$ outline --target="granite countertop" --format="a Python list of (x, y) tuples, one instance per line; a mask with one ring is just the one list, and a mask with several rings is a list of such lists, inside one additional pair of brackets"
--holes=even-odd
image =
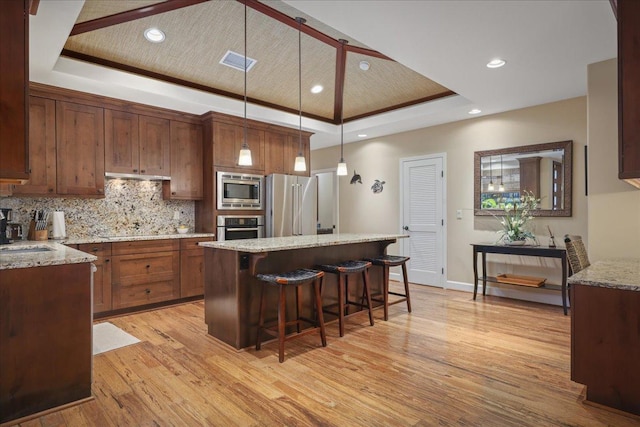
[(140, 235), (136, 234), (118, 235), (85, 237), (67, 238), (54, 241), (68, 245), (73, 244), (100, 243), (120, 242), (129, 241), (156, 240), (167, 239), (199, 238), (214, 238), (216, 233), (190, 233), (180, 234), (176, 233), (174, 234)]
[(380, 241), (387, 240), (394, 240), (401, 238), (408, 237), (408, 235), (386, 234), (327, 234), (325, 235), (313, 235), (247, 239), (213, 242), (200, 242), (199, 245), (206, 247), (251, 253), (256, 253), (308, 248)]
[(623, 290), (640, 291), (640, 259), (611, 259), (598, 261), (585, 269), (575, 274), (568, 278), (568, 283), (573, 284), (620, 289)]
[(43, 241), (43, 242), (24, 241), (0, 246), (0, 270), (48, 266), (67, 264), (91, 262), (98, 260), (96, 256), (82, 252), (59, 243)]

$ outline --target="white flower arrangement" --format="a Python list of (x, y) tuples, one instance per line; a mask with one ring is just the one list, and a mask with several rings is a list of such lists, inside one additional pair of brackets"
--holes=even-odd
[(541, 200), (537, 198), (530, 192), (524, 191), (518, 201), (506, 204), (504, 208), (504, 216), (499, 218), (502, 229), (498, 231), (500, 238), (508, 242), (515, 242), (524, 241), (528, 238), (535, 240), (535, 235), (527, 229), (527, 223), (533, 219), (531, 211), (537, 208)]

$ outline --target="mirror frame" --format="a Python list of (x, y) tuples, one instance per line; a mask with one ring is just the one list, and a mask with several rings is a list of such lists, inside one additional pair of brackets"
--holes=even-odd
[(572, 174), (573, 170), (572, 151), (572, 140), (563, 141), (522, 146), (512, 147), (500, 149), (480, 151), (474, 152), (474, 215), (479, 216), (492, 216), (502, 212), (502, 209), (481, 209), (481, 157), (510, 154), (538, 152), (540, 151), (564, 149), (564, 159), (563, 163), (564, 169), (563, 185), (564, 185), (563, 203), (564, 209), (560, 210), (544, 209), (537, 209), (531, 212), (533, 216), (548, 217), (568, 217), (572, 216)]

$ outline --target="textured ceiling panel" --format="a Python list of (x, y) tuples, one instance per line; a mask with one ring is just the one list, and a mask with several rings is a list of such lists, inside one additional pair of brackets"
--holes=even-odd
[[(105, 27), (72, 36), (66, 41), (65, 50), (97, 58), (119, 68), (129, 70), (133, 67), (168, 80), (189, 82), (193, 87), (242, 98), (244, 89), (244, 73), (218, 63), (228, 50), (244, 54), (244, 4), (229, 0), (214, 0)], [(247, 75), (247, 97), (263, 105), (290, 111), (298, 111), (298, 30), (248, 6), (247, 11), (247, 56), (258, 61)], [(345, 74), (346, 78), (344, 97), (345, 120), (447, 92), (445, 88), (393, 61), (358, 53), (348, 52)], [(335, 109), (336, 77), (336, 47), (302, 33), (302, 107), (304, 114), (330, 121), (336, 116)], [(150, 1), (125, 1), (91, 0), (86, 2), (78, 21), (97, 18), (155, 3)], [(142, 32), (149, 27), (157, 27), (166, 34), (166, 41), (158, 44), (147, 42)], [(280, 2), (269, 1), (264, 3), (271, 6), (279, 5), (277, 9), (284, 13), (300, 16), (294, 9)], [(346, 37), (316, 22), (317, 28), (333, 37)], [(366, 73), (357, 66), (361, 60), (366, 60), (372, 65)], [(325, 88), (320, 94), (310, 94), (310, 88), (318, 83)]]

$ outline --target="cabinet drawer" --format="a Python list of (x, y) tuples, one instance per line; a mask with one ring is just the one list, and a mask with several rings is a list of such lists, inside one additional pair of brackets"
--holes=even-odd
[(95, 255), (99, 257), (106, 257), (111, 256), (111, 243), (91, 243), (87, 244), (78, 244), (78, 250)]
[(151, 283), (161, 281), (172, 280), (178, 276), (179, 272), (179, 252), (160, 252), (158, 253), (137, 255), (124, 255), (112, 257), (112, 280), (114, 285), (125, 286), (133, 286), (146, 283)]
[(117, 242), (112, 244), (112, 255), (120, 255), (137, 254), (168, 251), (178, 251), (180, 247), (180, 243), (178, 239), (167, 239), (163, 240), (149, 240), (139, 241)]
[(213, 236), (208, 238), (190, 238), (180, 239), (180, 249), (182, 250), (201, 249), (205, 249), (197, 244), (200, 242), (212, 241), (214, 240)]
[(177, 251), (157, 253), (113, 256), (112, 260), (113, 308), (116, 309), (176, 299), (180, 297), (180, 257)]

